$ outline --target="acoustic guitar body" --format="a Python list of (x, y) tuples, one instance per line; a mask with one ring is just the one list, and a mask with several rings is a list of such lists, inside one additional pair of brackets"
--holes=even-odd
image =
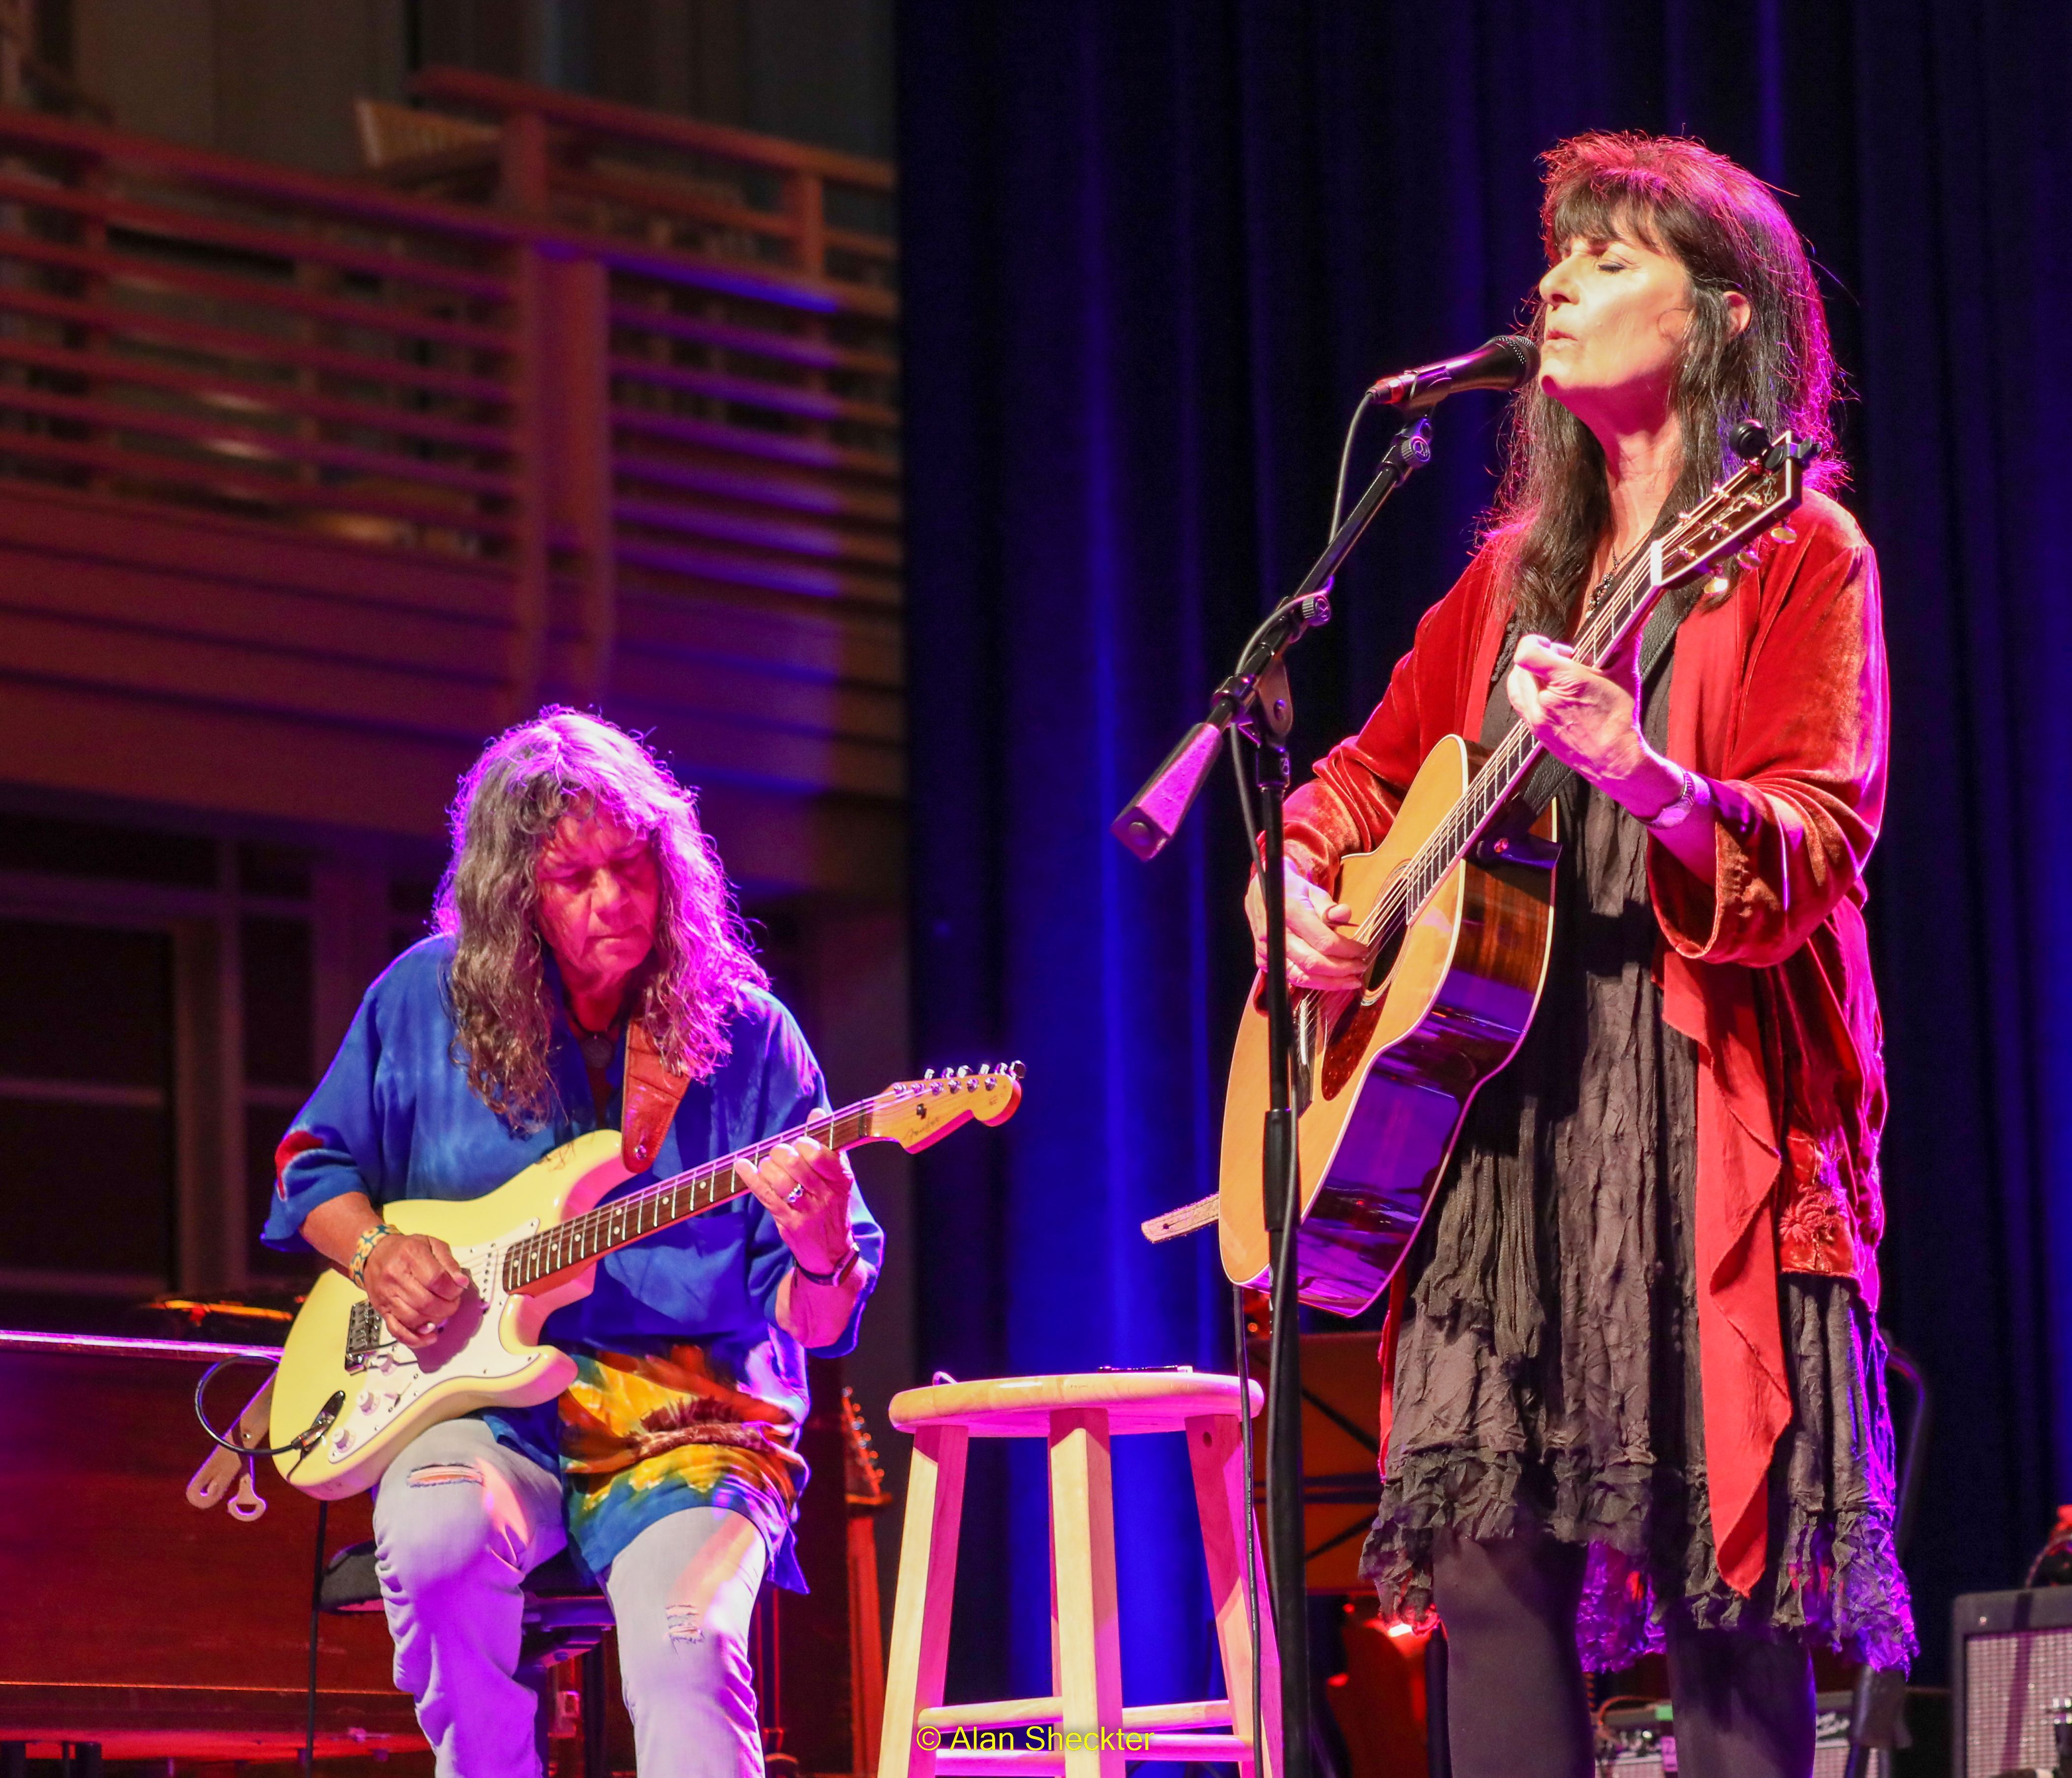
[[(1297, 1135), (1302, 1211), (1297, 1287), (1301, 1302), (1350, 1316), (1371, 1304), (1397, 1270), (1434, 1195), (1474, 1093), (1514, 1055), (1532, 1018), (1544, 981), (1552, 923), (1555, 811), (1551, 806), (1503, 860), (1464, 861), (1452, 868), (1396, 945), (1378, 954), (1363, 991), (1327, 995), (1297, 993)], [(1262, 984), (1256, 982), (1246, 1006), (1230, 1069), (1222, 1137), (1219, 1220), (1223, 1267), (1234, 1282), (1263, 1287), (1271, 1273), (1262, 1192), (1264, 1117), (1268, 1106), (1268, 1025)], [(1465, 793), (1485, 751), (1450, 736), (1427, 755), (1379, 849), (1342, 860), (1336, 893), (1359, 925)]]

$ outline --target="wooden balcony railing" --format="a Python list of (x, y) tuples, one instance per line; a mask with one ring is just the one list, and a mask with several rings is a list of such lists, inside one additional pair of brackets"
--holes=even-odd
[(893, 173), (885, 163), (454, 68), (432, 68), (412, 80), (411, 93), (429, 111), (363, 101), (360, 134), (370, 162), (386, 179), (413, 190), (551, 215), (577, 228), (701, 253), (768, 264), (813, 278), (889, 290), (897, 287)]
[(134, 580), (125, 616), (139, 637), (119, 667), (59, 628), (83, 615), (34, 572), (0, 573), (0, 674), (121, 680), (130, 694), (240, 701), (294, 715), (467, 741), (550, 695), (594, 703), (656, 731), (692, 773), (783, 791), (895, 800), (901, 793), (898, 362), (887, 167), (443, 70), (425, 79), (426, 97), (492, 117), (495, 135), (389, 167), (392, 185), (319, 179), (23, 111), (0, 113), (0, 549), (74, 547), (189, 553), (241, 593), (158, 611)]

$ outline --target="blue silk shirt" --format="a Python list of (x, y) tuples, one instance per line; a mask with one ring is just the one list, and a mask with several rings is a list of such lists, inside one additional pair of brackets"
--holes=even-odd
[[(590, 1295), (550, 1316), (543, 1338), (578, 1358), (579, 1383), (557, 1402), (484, 1414), (499, 1440), (564, 1477), (576, 1548), (597, 1573), (643, 1529), (671, 1511), (711, 1504), (745, 1512), (765, 1534), (775, 1579), (800, 1588), (790, 1526), (805, 1470), (790, 1447), (808, 1408), (805, 1352), (775, 1321), (776, 1294), (791, 1260), (767, 1209), (746, 1196), (604, 1257)], [(550, 956), (547, 989), (557, 1022), (550, 1063), (556, 1100), (544, 1127), (521, 1134), (489, 1109), (468, 1086), (444, 989), (452, 940), (435, 936), (405, 951), (368, 990), (335, 1060), (290, 1128), (262, 1239), (281, 1251), (307, 1251), (298, 1229), (314, 1208), (335, 1196), (362, 1191), (379, 1206), (407, 1198), (474, 1199), (496, 1188), (554, 1148), (600, 1126), (583, 1060), (561, 1013), (562, 990)], [(627, 1180), (613, 1198), (792, 1128), (828, 1105), (819, 1067), (791, 1015), (771, 996), (750, 990), (730, 1027), (731, 1050), (709, 1080), (689, 1086), (652, 1170)], [(851, 1220), (855, 1241), (874, 1271), (882, 1259), (882, 1233), (857, 1194)], [(653, 1420), (652, 1434), (624, 1418), (659, 1400), (652, 1376), (667, 1378), (677, 1411)], [(845, 1328), (814, 1356), (838, 1356), (853, 1348), (864, 1302), (859, 1299)], [(615, 1117), (624, 1064), (621, 1054), (609, 1068)]]

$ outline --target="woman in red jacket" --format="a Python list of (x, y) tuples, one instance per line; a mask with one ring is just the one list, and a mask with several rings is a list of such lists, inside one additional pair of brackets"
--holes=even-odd
[(1831, 447), (1835, 372), (1819, 294), (1803, 241), (1762, 182), (1688, 140), (1590, 134), (1548, 156), (1538, 382), (1519, 398), (1506, 484), (1479, 554), (1429, 614), (1367, 726), (1328, 755), (1289, 805), (1290, 965), (1304, 986), (1348, 986), (1363, 961), (1329, 890), (1339, 858), (1377, 845), (1426, 751), (1449, 732), (1494, 741), (1519, 720), (1571, 768), (1548, 987), (1520, 1052), (1482, 1091), (1394, 1299), (1382, 1502), (1365, 1562), (1392, 1611), (1438, 1611), (1448, 1629), (1453, 1770), (1462, 1778), (1585, 1777), (1593, 1768), (1581, 1673), (1667, 1645), (1680, 1770), (1697, 1778), (1811, 1772), (1813, 1644), (1894, 1667), (1914, 1652), (1909, 1599), (1893, 1550), (1893, 1447), (1876, 1310), (1883, 1061), (1861, 911), (1863, 869), (1882, 813), (1888, 695), (1873, 554), (1848, 513), (1818, 489), (1842, 479), (1827, 455), (1786, 541), (1696, 602), (1645, 687), (1631, 656), (1598, 672), (1567, 649), (1589, 589), (1732, 467), (1731, 430), (1745, 416)]

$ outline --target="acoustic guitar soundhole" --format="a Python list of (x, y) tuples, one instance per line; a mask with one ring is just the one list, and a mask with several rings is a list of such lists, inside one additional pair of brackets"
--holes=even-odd
[(1387, 984), (1402, 949), (1405, 934), (1399, 932), (1388, 939), (1377, 949), (1365, 979), (1363, 993), (1369, 998), (1379, 996)]

